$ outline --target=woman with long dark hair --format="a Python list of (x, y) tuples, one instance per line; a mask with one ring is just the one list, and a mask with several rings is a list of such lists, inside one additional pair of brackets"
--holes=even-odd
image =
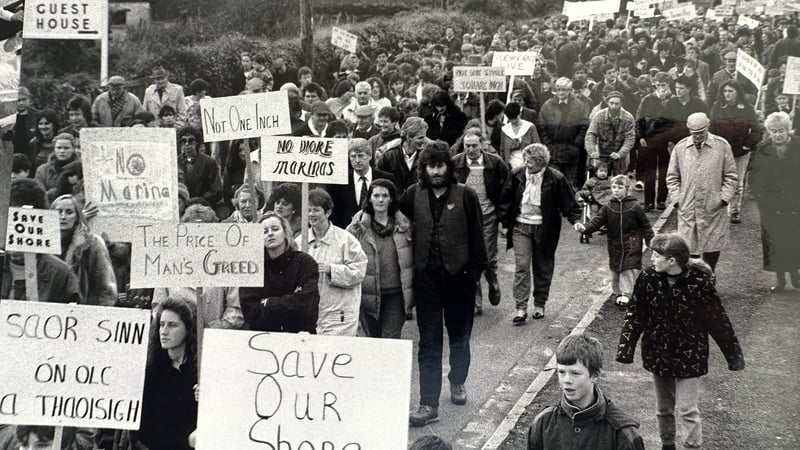
[(35, 135), (30, 141), (29, 145), (30, 151), (29, 158), (33, 165), (31, 173), (35, 174), (36, 168), (48, 162), (48, 159), (54, 148), (54, 139), (57, 130), (61, 128), (57, 113), (51, 109), (44, 109), (38, 117)]
[(447, 142), (448, 146), (452, 146), (461, 135), (468, 120), (467, 116), (456, 106), (448, 93), (442, 90), (439, 90), (432, 95), (430, 104), (433, 109), (433, 114), (423, 117), (428, 125), (427, 137), (432, 140), (441, 140)]
[(196, 312), (194, 303), (178, 298), (169, 298), (158, 306), (153, 324), (151, 325), (150, 342), (143, 394), (141, 422), (139, 431), (134, 436), (149, 450), (188, 450), (192, 448), (189, 442), (189, 435), (196, 429), (197, 417), (197, 402), (195, 398), (195, 391), (198, 379), (197, 372), (197, 355)]

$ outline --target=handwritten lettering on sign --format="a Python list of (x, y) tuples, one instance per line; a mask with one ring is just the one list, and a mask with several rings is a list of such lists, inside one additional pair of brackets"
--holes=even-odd
[(539, 53), (537, 52), (494, 52), (492, 63), (492, 67), (503, 67), (505, 75), (514, 75), (529, 76), (533, 74), (535, 66)]
[(131, 242), (133, 227), (140, 224), (158, 222), (178, 223), (178, 192), (176, 138), (174, 130), (155, 128), (87, 128), (80, 131), (86, 199), (98, 206), (99, 214), (91, 221), (92, 231), (99, 234), (105, 232), (113, 240)]
[(736, 70), (753, 83), (756, 87), (760, 89), (766, 73), (766, 70), (757, 60), (740, 49), (738, 49), (737, 54)]
[[(285, 449), (368, 450), (405, 450), (407, 446), (411, 364), (411, 342), (402, 340), (338, 337), (223, 330), (206, 330), (204, 336), (201, 375), (203, 381), (198, 412), (198, 450), (217, 450), (223, 448), (234, 448), (244, 450)], [(375, 365), (376, 354), (393, 355), (390, 360)]]
[(338, 27), (333, 27), (331, 34), (331, 44), (338, 47), (353, 53), (357, 51), (358, 36)]
[(259, 224), (212, 224), (188, 223), (184, 224), (154, 224), (137, 226), (131, 252), (131, 278), (130, 283), (132, 288), (222, 286), (261, 286), (263, 282), (264, 261), (263, 238), (263, 227)]
[(466, 66), (458, 66), (453, 68), (453, 80), (455, 92), (504, 92), (506, 88), (506, 81), (503, 67)]
[(800, 94), (800, 57), (789, 56), (787, 59), (786, 73), (783, 88), (783, 93), (790, 94)]
[(99, 39), (107, 35), (108, 9), (108, 1), (92, 0), (79, 1), (71, 0), (36, 0), (25, 2), (24, 16), (23, 37), (27, 39)]
[(280, 91), (239, 96), (201, 99), (200, 103), (202, 110), (202, 124), (205, 142), (214, 142), (237, 139), (256, 138), (264, 136), (283, 134), (290, 134), (291, 130), (288, 100), (288, 95), (286, 91)]
[(262, 138), (261, 143), (262, 152), (261, 171), (261, 179), (267, 181), (290, 182), (307, 182), (333, 184), (348, 184), (348, 169), (349, 171), (347, 140), (343, 139), (303, 137), (293, 137), (274, 136)]
[(11, 207), (9, 210), (6, 243), (6, 251), (36, 253), (61, 254), (61, 245), (59, 219), (59, 213), (54, 210), (46, 210)]
[(150, 323), (150, 311), (144, 310), (37, 302), (1, 300), (0, 308), (0, 379), (0, 423), (107, 428), (135, 430), (139, 428), (142, 407), (141, 403)]

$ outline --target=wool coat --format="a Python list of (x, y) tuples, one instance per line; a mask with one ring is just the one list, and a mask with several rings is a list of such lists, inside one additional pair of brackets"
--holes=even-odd
[(570, 96), (566, 104), (559, 104), (558, 98), (551, 98), (542, 105), (539, 118), (539, 133), (542, 143), (547, 146), (551, 154), (551, 163), (564, 164), (574, 164), (578, 163), (580, 151), (584, 146), (586, 133), (589, 125), (589, 116), (590, 108), (584, 103)]
[(609, 267), (616, 272), (632, 269), (641, 270), (642, 266), (642, 246), (644, 240), (648, 245), (654, 234), (652, 228), (644, 211), (635, 198), (629, 195), (619, 200), (612, 196), (608, 201), (586, 225), (585, 233), (590, 234), (599, 230), (604, 224), (608, 230), (607, 242), (609, 257)]
[(81, 294), (84, 300), (83, 304), (106, 306), (115, 306), (117, 299), (117, 283), (108, 250), (102, 238), (78, 226), (75, 230), (64, 259), (77, 276)]

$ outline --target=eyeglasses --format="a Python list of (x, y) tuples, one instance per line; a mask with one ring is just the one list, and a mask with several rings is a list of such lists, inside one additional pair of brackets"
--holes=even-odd
[(185, 139), (181, 139), (179, 140), (180, 144), (184, 145), (187, 144), (194, 144), (197, 142), (195, 138), (187, 138)]

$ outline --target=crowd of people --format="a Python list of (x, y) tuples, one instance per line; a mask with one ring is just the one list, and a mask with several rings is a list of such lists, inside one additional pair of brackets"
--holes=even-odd
[[(742, 352), (715, 288), (717, 263), (728, 242), (731, 224), (742, 223), (742, 203), (750, 192), (760, 211), (765, 270), (778, 273), (773, 292), (786, 290), (786, 272), (794, 288), (800, 288), (800, 253), (792, 233), (800, 226), (800, 142), (793, 134), (798, 121), (793, 97), (782, 92), (788, 57), (800, 55), (797, 21), (778, 19), (755, 30), (723, 22), (656, 19), (568, 24), (564, 16), (550, 16), (488, 30), (478, 21), (468, 31), (446, 26), (437, 42), (384, 42), (372, 34), (355, 54), (340, 50), (320, 80), (309, 67), (294, 68), (288, 56), (241, 51), (241, 65), (232, 71), (232, 92), (223, 92), (199, 78), (184, 86), (171, 82), (168, 70), (155, 66), (142, 99), (127, 90), (124, 76), (110, 76), (105, 91), (93, 99), (76, 96), (65, 105), (39, 105), (25, 86), (18, 89), (16, 122), (3, 141), (14, 153), (10, 205), (57, 209), (60, 215), (61, 255), (37, 255), (40, 301), (152, 308), (154, 322), (145, 385), (141, 430), (128, 436), (133, 444), (152, 450), (192, 448), (197, 410), (197, 320), (203, 327), (400, 339), (405, 322), (415, 317), (419, 332), (420, 407), (410, 413), (410, 426), (423, 426), (439, 420), (444, 332), (448, 332), (450, 401), (457, 405), (466, 404), (472, 327), (483, 311), (483, 276), (490, 305), (513, 298), (512, 326), (522, 326), (531, 319), (545, 318), (563, 217), (580, 234), (606, 233), (614, 289), (609, 299), (627, 310), (616, 359), (629, 364), (641, 336), (644, 367), (654, 375), (659, 430), (664, 450), (676, 448), (676, 407), (685, 448), (702, 444), (697, 383), (707, 370), (709, 333), (720, 346), (732, 371), (745, 368)], [(264, 286), (203, 288), (204, 317), (196, 317), (197, 292), (190, 289), (130, 289), (130, 246), (90, 232), (98, 207), (84, 198), (79, 136), (86, 127), (163, 127), (176, 129), (181, 220), (185, 222), (260, 222), (264, 228)], [(287, 91), (294, 136), (348, 138), (348, 184), (315, 186), (304, 199), (296, 183), (273, 185), (246, 171), (247, 150), (258, 151), (259, 140), (204, 143), (199, 101), (211, 92), (222, 97), (279, 90)], [(584, 336), (569, 336), (556, 351), (563, 401), (537, 416), (529, 436), (531, 448), (644, 448), (635, 423), (606, 399), (595, 383), (602, 365), (602, 344)], [(453, 66), (490, 65), (494, 51), (536, 51), (539, 56), (532, 76), (518, 77), (505, 93), (480, 94), (454, 91)], [(27, 299), (22, 255), (9, 253), (3, 262), (2, 298)], [(0, 449), (24, 447), (53, 437), (47, 429), (20, 427), (0, 431)], [(115, 435), (101, 430), (73, 430), (69, 435), (75, 448), (112, 448)], [(737, 50), (751, 55), (768, 69), (764, 86), (757, 86), (736, 71)], [(679, 215), (677, 234), (654, 235), (647, 213), (666, 209), (671, 203)], [(514, 251), (514, 285), (502, 287), (498, 277), (498, 242), (503, 236)], [(643, 245), (652, 251), (652, 265), (643, 270)], [(582, 205), (593, 206), (591, 220), (582, 221)], [(585, 423), (586, 433), (572, 432), (577, 423)], [(308, 210), (308, 224), (300, 223), (302, 210)]]

